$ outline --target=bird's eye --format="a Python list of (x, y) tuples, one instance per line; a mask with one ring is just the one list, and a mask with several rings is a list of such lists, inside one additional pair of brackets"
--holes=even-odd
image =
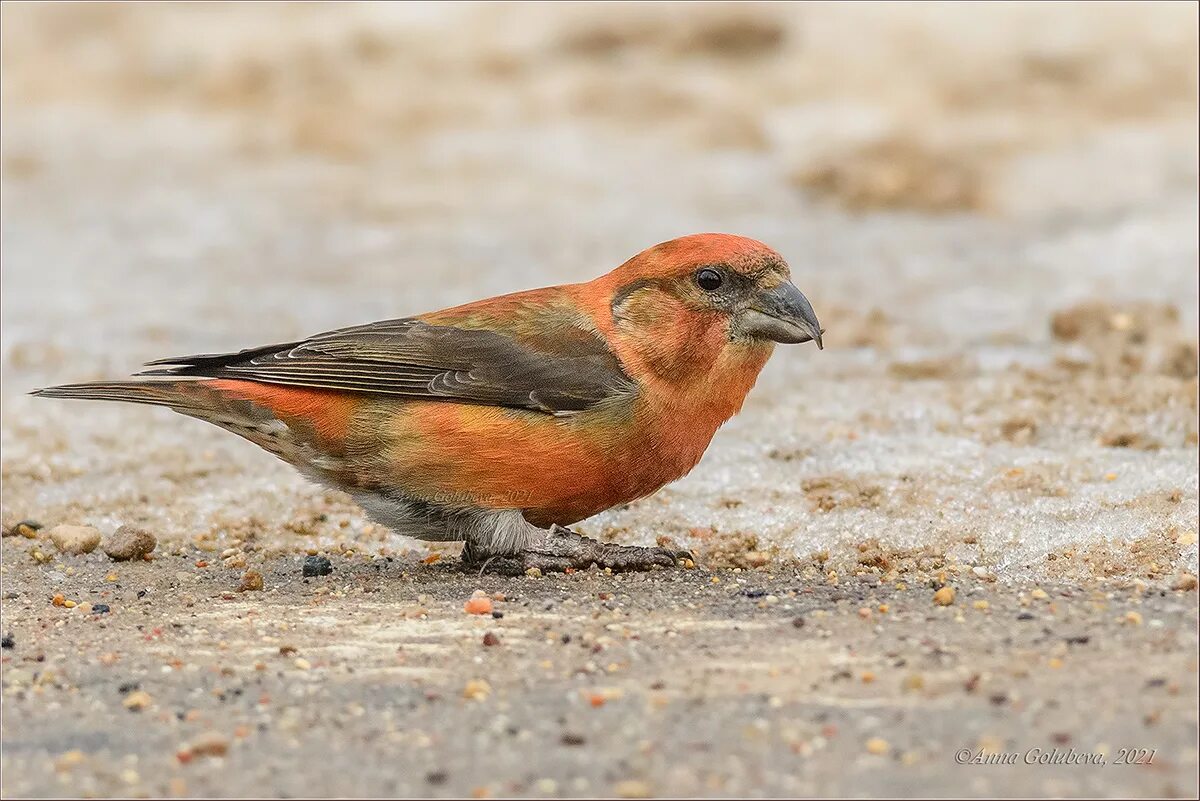
[(714, 291), (722, 285), (723, 279), (720, 273), (716, 270), (709, 268), (703, 268), (696, 273), (695, 279), (698, 286), (705, 291)]

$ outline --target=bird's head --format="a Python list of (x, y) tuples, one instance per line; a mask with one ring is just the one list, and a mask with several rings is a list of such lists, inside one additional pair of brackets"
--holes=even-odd
[(791, 281), (789, 267), (778, 253), (757, 240), (726, 234), (697, 234), (664, 242), (640, 253), (601, 279), (611, 318), (612, 333), (626, 342), (638, 341), (644, 355), (659, 363), (682, 359), (703, 364), (729, 351), (768, 356), (773, 343), (798, 343), (814, 341), (822, 348), (822, 329), (810, 303)]
[(755, 363), (755, 374), (777, 343), (815, 342), (820, 349), (822, 329), (810, 302), (791, 281), (791, 273), (783, 257), (759, 241), (729, 234), (697, 234), (654, 245), (588, 286), (597, 316), (626, 361), (635, 360), (649, 371), (660, 375), (692, 373)]

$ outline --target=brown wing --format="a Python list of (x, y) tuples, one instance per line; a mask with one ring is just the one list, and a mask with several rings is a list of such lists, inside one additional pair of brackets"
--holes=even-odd
[(576, 412), (633, 389), (635, 385), (599, 337), (581, 330), (567, 353), (559, 342), (552, 353), (493, 330), (430, 324), (416, 319), (404, 318), (337, 330), (297, 342), (261, 347), (230, 354), (201, 355), (157, 360), (150, 365), (176, 365), (165, 369), (146, 371), (142, 375), (190, 376), (254, 380), (260, 382), (519, 408), (557, 414)]

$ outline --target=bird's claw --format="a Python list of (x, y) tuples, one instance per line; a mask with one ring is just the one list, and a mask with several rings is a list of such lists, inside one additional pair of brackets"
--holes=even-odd
[(504, 575), (523, 575), (534, 569), (541, 572), (565, 572), (588, 569), (594, 565), (602, 569), (607, 568), (614, 572), (648, 570), (674, 567), (694, 558), (690, 552), (657, 547), (627, 546), (611, 543), (602, 543), (559, 526), (553, 526), (542, 541), (534, 544), (517, 554), (484, 558), (469, 556), (464, 552), (464, 566)]

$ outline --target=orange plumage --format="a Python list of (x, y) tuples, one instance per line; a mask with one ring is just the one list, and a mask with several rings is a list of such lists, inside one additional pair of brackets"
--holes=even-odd
[(738, 411), (777, 342), (820, 341), (821, 330), (808, 302), (790, 282), (788, 267), (779, 255), (758, 241), (725, 234), (702, 234), (660, 243), (594, 281), (514, 293), (432, 313), (324, 334), (299, 342), (222, 355), (169, 359), (146, 380), (50, 388), (39, 394), (158, 403), (227, 428), (270, 450), (318, 480), (350, 492), (373, 516), (404, 533), (429, 539), (465, 539), (473, 558), (515, 555), (517, 570), (528, 564), (554, 569), (593, 561), (634, 568), (664, 561), (654, 550), (601, 546), (557, 529), (615, 505), (635, 500), (686, 474), (698, 462), (719, 426)]

